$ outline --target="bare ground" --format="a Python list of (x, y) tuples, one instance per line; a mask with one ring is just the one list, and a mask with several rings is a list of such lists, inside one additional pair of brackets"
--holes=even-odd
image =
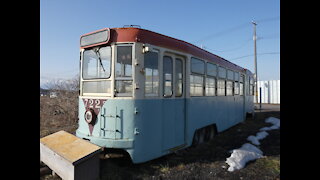
[[(118, 158), (100, 159), (100, 175), (101, 179), (241, 179), (280, 179), (280, 129), (268, 131), (269, 135), (264, 139), (260, 141), (261, 145), (258, 147), (264, 152), (264, 157), (248, 163), (245, 168), (231, 172), (226, 171), (229, 166), (224, 162), (230, 155), (230, 150), (238, 148), (249, 141), (246, 140), (248, 136), (257, 134), (260, 128), (272, 125), (263, 121), (268, 117), (275, 117), (280, 119), (280, 109), (278, 105), (266, 105), (262, 111), (256, 109), (255, 118), (250, 117), (245, 121), (219, 134), (211, 141), (200, 145), (196, 147), (191, 147), (157, 159), (140, 164), (132, 164), (128, 156)], [(41, 127), (40, 130), (40, 137), (42, 137), (63, 129), (73, 134), (77, 127), (76, 122), (76, 111), (71, 116), (66, 115), (67, 111), (63, 113), (51, 113), (60, 107), (53, 105), (55, 101), (61, 103), (57, 99), (53, 100), (48, 98), (45, 100), (41, 101), (42, 111), (40, 106)], [(58, 176), (46, 175), (39, 178), (45, 180), (60, 179)], [(66, 125), (61, 122), (68, 122)], [(46, 112), (50, 110), (51, 114)]]

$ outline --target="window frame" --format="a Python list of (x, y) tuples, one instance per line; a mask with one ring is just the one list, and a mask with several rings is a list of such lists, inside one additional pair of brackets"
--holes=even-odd
[[(184, 66), (183, 59), (179, 57), (175, 57), (174, 63), (175, 63), (174, 75), (175, 81), (175, 97), (183, 97), (184, 89), (183, 91), (184, 87)], [(180, 61), (181, 63), (181, 72), (182, 76), (181, 79), (177, 78), (177, 63), (175, 62)], [(177, 86), (180, 79), (181, 81), (181, 94), (179, 95), (177, 95), (177, 88), (178, 90)]]
[[(218, 69), (218, 78), (221, 79), (225, 79), (223, 80), (227, 79), (227, 69), (225, 67), (221, 66), (219, 66)], [(220, 69), (224, 69), (225, 72), (223, 77), (220, 76)]]
[[(97, 47), (85, 49), (84, 50), (82, 54), (82, 61), (81, 65), (82, 63), (81, 72), (81, 78), (84, 80), (106, 80), (111, 78), (112, 71), (113, 55), (112, 50), (112, 46), (100, 46), (98, 47)], [(84, 73), (85, 53), (89, 51), (95, 51), (97, 48), (99, 52), (101, 49), (102, 48), (107, 48), (109, 47), (110, 49), (110, 57), (109, 68), (110, 66), (109, 71), (109, 76), (107, 77), (102, 77), (88, 78), (84, 77)], [(96, 54), (97, 58), (97, 65), (99, 60), (98, 58), (99, 58)], [(102, 65), (98, 65), (99, 67)], [(102, 58), (101, 61), (103, 61)], [(101, 56), (100, 52), (99, 53)]]
[[(234, 95), (233, 88), (233, 83), (235, 83), (231, 80), (226, 80), (226, 85), (225, 83), (226, 91), (226, 96), (233, 96)], [(231, 88), (227, 85), (230, 84), (231, 82)], [(231, 94), (228, 94), (228, 92), (231, 92)]]
[[(202, 76), (198, 74), (190, 74), (190, 83), (189, 87), (190, 93), (190, 97), (200, 97), (204, 96), (204, 87), (203, 89), (204, 85), (204, 76)], [(202, 88), (201, 86), (202, 95), (195, 95), (193, 94), (192, 96), (191, 91), (191, 87), (195, 88), (196, 87), (198, 86), (191, 86), (191, 76), (198, 77), (202, 78)], [(192, 83), (195, 84), (197, 83)]]
[[(234, 71), (230, 69), (226, 69), (227, 76), (226, 81), (226, 96), (234, 96)], [(228, 82), (231, 82), (231, 94), (228, 94), (228, 90), (230, 90), (228, 87)], [(229, 76), (229, 74), (232, 74), (232, 76)]]
[[(133, 63), (134, 55), (134, 48), (133, 44), (119, 44), (115, 45), (116, 49), (115, 47), (116, 51), (115, 52), (116, 56), (114, 64), (114, 75), (115, 79), (121, 79), (128, 80), (132, 79), (133, 81), (134, 73), (134, 67)], [(116, 71), (116, 69), (118, 61), (118, 47), (131, 47), (131, 76), (117, 76)]]
[[(195, 57), (191, 57), (190, 66), (190, 72), (193, 74), (205, 75), (206, 69), (206, 65), (205, 61)], [(202, 62), (203, 64), (203, 73), (195, 72), (191, 70), (193, 70), (192, 66), (193, 68), (192, 63), (193, 60), (197, 60)]]
[[(240, 73), (236, 71), (234, 73), (234, 95), (239, 95), (240, 93), (240, 85), (239, 81), (240, 77)], [(237, 92), (236, 90), (237, 88)]]
[[(220, 77), (217, 81), (217, 96), (226, 96), (226, 80), (221, 78)], [(223, 91), (218, 91), (222, 89), (222, 87), (221, 89), (219, 85), (221, 84), (218, 82), (224, 82), (224, 86), (223, 90), (224, 94), (223, 95), (219, 93), (221, 92)]]
[[(134, 91), (134, 82), (133, 78), (135, 75), (134, 70), (134, 66), (133, 62), (135, 55), (135, 48), (134, 44), (129, 43), (125, 43), (123, 44), (115, 44), (115, 53), (114, 51), (115, 55), (114, 65), (113, 67), (114, 69), (113, 73), (114, 77), (114, 97), (133, 97)], [(116, 73), (116, 69), (118, 58), (118, 47), (125, 47), (123, 46), (127, 47), (131, 47), (131, 64), (132, 68), (131, 71), (132, 72), (130, 77), (117, 77)], [(131, 92), (123, 93), (119, 93), (117, 90), (117, 81), (131, 81)]]
[[(80, 71), (79, 82), (80, 86), (79, 88), (80, 92), (79, 95), (89, 97), (89, 96), (96, 97), (112, 97), (113, 93), (113, 84), (112, 86), (113, 80), (113, 74), (114, 54), (114, 49), (115, 49), (113, 45), (107, 45), (109, 46), (103, 45), (101, 46), (88, 48), (80, 50)], [(87, 50), (92, 50), (98, 48), (102, 48), (105, 47), (110, 47), (110, 74), (108, 78), (95, 78), (85, 79), (83, 76), (84, 56), (84, 52)], [(102, 93), (92, 92), (86, 92), (84, 91), (85, 85), (83, 84), (87, 83), (91, 83), (92, 82), (101, 83), (105, 82), (106, 84), (110, 84), (110, 92), (107, 91)]]
[[(173, 80), (174, 76), (173, 71), (174, 71), (173, 66), (174, 61), (172, 60), (174, 60), (171, 56), (167, 55), (163, 55), (162, 58), (162, 82), (163, 86), (162, 88), (163, 92), (162, 93), (162, 97), (167, 98), (173, 97), (174, 91), (173, 84)], [(170, 58), (171, 62), (171, 84), (170, 82), (171, 86), (171, 95), (164, 94), (166, 93), (165, 88), (166, 90), (166, 82), (164, 65), (165, 61), (165, 57), (166, 57)]]
[[(205, 96), (207, 96), (212, 97), (217, 95), (217, 86), (216, 88), (217, 84), (216, 86), (217, 82), (216, 77), (212, 76), (207, 76), (205, 79)], [(207, 90), (209, 87), (207, 85), (208, 79), (210, 79), (214, 80), (214, 84), (213, 82), (214, 88), (213, 86), (214, 91), (213, 95), (209, 95), (207, 94)], [(212, 88), (211, 86), (210, 88)]]
[[(158, 83), (157, 92), (158, 93), (154, 93), (153, 91), (153, 87), (152, 89), (152, 93), (146, 93), (146, 81), (147, 83), (146, 78), (147, 78), (146, 74), (145, 59), (145, 54), (144, 57), (144, 68), (143, 68), (145, 72), (144, 83), (144, 96), (147, 97), (159, 97), (160, 91), (160, 76), (161, 78), (160, 69), (160, 51), (155, 49), (149, 52), (156, 53), (157, 53), (157, 65), (158, 75), (158, 79), (157, 81), (153, 81), (153, 77), (155, 76), (152, 76), (152, 85), (154, 82)], [(154, 71), (154, 70), (155, 69), (151, 70)]]
[[(214, 63), (208, 62), (206, 62), (206, 74), (204, 86), (205, 86), (205, 96), (210, 96), (208, 97), (217, 96), (217, 81), (218, 69), (218, 65)], [(207, 81), (208, 77), (209, 79), (213, 79), (214, 81), (214, 91), (213, 95), (207, 95)], [(215, 66), (215, 74), (208, 74), (208, 69), (209, 65), (211, 65)]]
[[(227, 74), (227, 69), (224, 67), (219, 65), (218, 67), (218, 71), (217, 75), (218, 73), (217, 84), (217, 96), (226, 96), (227, 92), (226, 94), (226, 86), (227, 82), (226, 84)], [(224, 94), (223, 95), (218, 93), (220, 92), (219, 90), (223, 89), (222, 88), (221, 89), (219, 85), (220, 83), (218, 82), (221, 82), (224, 81), (224, 92), (223, 90)], [(221, 72), (220, 69), (223, 69), (224, 71), (224, 76), (221, 76)]]
[[(205, 86), (206, 70), (206, 61), (195, 57), (191, 57), (190, 60), (190, 72), (189, 76), (190, 80), (189, 85), (189, 93), (190, 97), (201, 97), (205, 96)], [(197, 95), (191, 94), (191, 76), (195, 76), (202, 77), (202, 95)], [(197, 60), (203, 62), (203, 73), (195, 72), (191, 71), (193, 70), (192, 65), (192, 60)], [(195, 87), (197, 86), (192, 86)]]
[[(206, 75), (212, 77), (217, 77), (218, 67), (218, 65), (210, 62), (207, 62), (206, 65)], [(216, 66), (215, 67), (215, 74), (214, 75), (208, 74), (208, 64)]]
[(249, 76), (249, 94), (247, 95), (254, 96), (254, 88), (255, 90), (254, 82), (254, 78), (251, 76)]
[[(111, 97), (112, 93), (112, 80), (82, 80), (81, 85), (81, 95), (84, 96), (102, 96)], [(92, 82), (97, 83), (101, 83), (103, 82), (107, 84), (109, 83), (110, 85), (110, 92), (107, 91), (102, 93), (96, 92), (85, 92), (84, 87), (85, 89), (85, 83), (90, 83)]]
[(245, 75), (244, 75), (240, 73), (239, 74), (239, 94), (240, 96), (244, 96), (245, 94), (245, 84), (244, 86), (245, 80)]

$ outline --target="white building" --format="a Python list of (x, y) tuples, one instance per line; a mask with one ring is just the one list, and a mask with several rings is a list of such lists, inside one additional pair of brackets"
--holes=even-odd
[[(262, 103), (273, 104), (280, 104), (280, 80), (270, 80), (268, 81), (258, 81), (258, 103), (260, 103), (260, 87), (261, 89), (261, 101)], [(254, 97), (254, 102), (256, 102), (256, 100)]]

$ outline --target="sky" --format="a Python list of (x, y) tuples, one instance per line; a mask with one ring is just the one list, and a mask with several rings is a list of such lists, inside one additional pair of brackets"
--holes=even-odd
[(254, 62), (253, 21), (257, 23), (256, 29), (257, 37), (257, 62), (258, 80), (280, 80), (280, 0), (169, 0), (154, 1), (146, 0), (67, 0), (40, 0), (40, 86), (53, 79), (70, 79), (76, 77), (79, 72), (79, 44), (80, 36), (87, 33), (104, 28), (122, 27), (125, 25), (138, 25), (142, 28), (182, 40), (203, 48), (212, 53), (224, 58), (253, 72), (254, 72)]

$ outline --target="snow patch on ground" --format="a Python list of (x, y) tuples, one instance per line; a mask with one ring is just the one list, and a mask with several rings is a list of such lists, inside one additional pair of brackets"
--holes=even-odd
[(228, 159), (227, 157), (226, 163), (229, 164), (230, 168), (229, 166), (228, 171), (232, 171), (240, 169), (244, 167), (248, 161), (255, 160), (253, 159), (261, 158), (263, 155), (262, 151), (255, 146), (249, 143), (245, 143), (241, 148), (233, 150), (233, 151), (230, 157)]
[(276, 129), (280, 128), (280, 120), (278, 118), (270, 117), (266, 119), (265, 122), (273, 124), (273, 126), (261, 128), (260, 131), (267, 131)]
[(248, 141), (252, 141), (250, 142), (255, 145), (260, 145), (260, 144), (259, 140), (263, 139), (268, 135), (270, 135), (265, 131), (261, 131), (263, 132), (259, 132), (255, 135), (257, 136), (252, 136), (252, 135), (247, 138)]
[(252, 135), (247, 138), (247, 140), (251, 142), (253, 144), (247, 143), (243, 144), (241, 148), (232, 150), (230, 151), (231, 155), (230, 157), (226, 159), (226, 163), (230, 166), (228, 169), (229, 173), (235, 170), (238, 170), (244, 167), (245, 167), (246, 163), (253, 160), (263, 157), (263, 153), (260, 149), (253, 145), (260, 145), (260, 144), (259, 140), (263, 139), (267, 136), (270, 135), (265, 131), (267, 131), (280, 128), (280, 119), (272, 117), (270, 117), (265, 120), (266, 123), (270, 123), (274, 125), (269, 127), (264, 127), (259, 130), (261, 131), (257, 133), (256, 136), (252, 136)]

